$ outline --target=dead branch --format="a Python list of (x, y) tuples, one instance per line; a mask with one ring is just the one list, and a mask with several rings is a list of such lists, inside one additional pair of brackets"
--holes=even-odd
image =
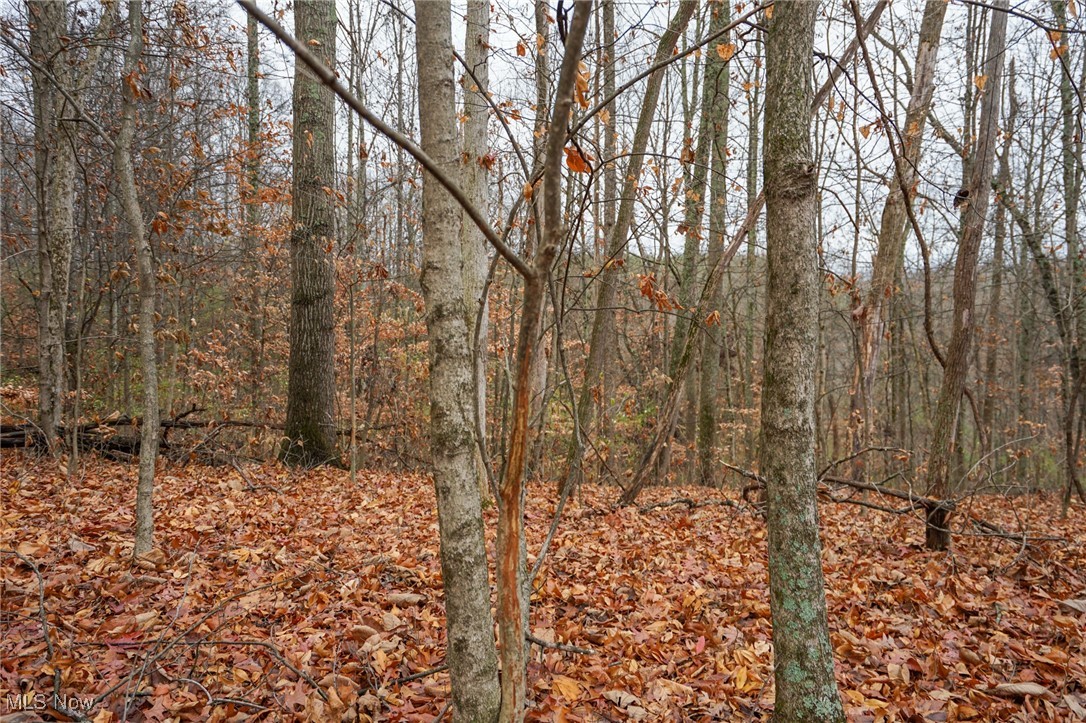
[(526, 634), (526, 639), (531, 643), (546, 649), (553, 649), (577, 654), (588, 655), (593, 655), (597, 652), (588, 648), (584, 648), (567, 644), (547, 641), (530, 634)]
[(908, 450), (895, 447), (869, 446), (852, 453), (844, 457), (833, 461), (826, 465), (818, 474), (818, 479), (822, 479), (832, 470), (839, 466), (870, 452), (889, 452), (908, 453)]
[[(47, 662), (51, 663), (53, 659), (55, 650), (49, 630), (48, 615), (45, 605), (45, 591), (44, 580), (39, 567), (33, 560), (15, 550), (9, 549), (0, 549), (0, 554), (9, 554), (16, 557), (31, 569), (37, 578), (38, 586), (39, 617), (46, 648), (46, 656)], [(72, 710), (60, 704), (60, 670), (55, 670), (53, 677), (53, 700), (50, 707), (72, 720), (81, 721), (91, 720), (78, 711)]]
[(442, 665), (393, 680), (389, 685), (399, 685), (416, 680), (431, 676), (448, 670), (448, 664), (442, 664)]
[(230, 463), (233, 467), (247, 484), (247, 491), (258, 491), (264, 489), (269, 489), (279, 494), (283, 494), (282, 490), (273, 485), (254, 485), (252, 481), (248, 475), (238, 463), (236, 459), (231, 458)]
[(638, 510), (643, 513), (656, 509), (665, 508), (680, 505), (685, 505), (690, 509), (711, 506), (728, 506), (741, 509), (741, 505), (733, 500), (728, 499), (714, 500), (696, 501), (690, 498), (680, 497), (671, 500), (643, 505), (638, 507)]

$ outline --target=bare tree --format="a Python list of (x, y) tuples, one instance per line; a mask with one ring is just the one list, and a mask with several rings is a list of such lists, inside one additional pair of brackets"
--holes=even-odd
[[(708, 52), (703, 103), (704, 112), (710, 125), (711, 152), (711, 168), (707, 267), (714, 270), (721, 262), (725, 247), (725, 229), (724, 218), (726, 209), (728, 144), (730, 109), (730, 66), (724, 58), (735, 53), (735, 48), (725, 34), (721, 52)], [(718, 281), (707, 290), (703, 315), (715, 315), (714, 328), (701, 336), (701, 373), (697, 420), (697, 480), (703, 484), (713, 483), (715, 476), (718, 387), (720, 372), (720, 357), (727, 345), (725, 326), (720, 324), (722, 293), (722, 284)], [(710, 4), (711, 19), (710, 32), (727, 27), (730, 22), (730, 7), (727, 0)], [(698, 320), (706, 323), (708, 317)]]
[[(473, 367), (470, 329), (475, 310), (467, 301), (467, 276), (477, 272), (466, 267), (461, 230), (461, 212), (452, 196), (427, 172), (423, 186), (423, 261), (422, 282), (429, 338), (432, 468), (437, 499), (448, 636), (448, 656), (455, 720), (494, 721), (501, 703), (488, 578), (473, 418), (477, 390)], [(454, 179), (460, 174), (452, 66), (451, 11), (449, 0), (417, 0), (416, 5), (420, 124), (422, 147), (447, 176)]]
[(114, 171), (117, 178), (121, 202), (137, 257), (139, 288), (139, 344), (143, 385), (143, 415), (140, 426), (139, 471), (135, 514), (136, 518), (134, 556), (145, 554), (153, 548), (154, 517), (153, 496), (155, 469), (159, 445), (159, 419), (158, 378), (155, 333), (155, 307), (156, 285), (154, 261), (138, 197), (132, 158), (132, 148), (137, 112), (137, 102), (144, 92), (139, 69), (143, 48), (142, 0), (128, 0), (128, 17), (130, 36), (120, 80), (122, 103), (121, 125), (114, 146)]
[[(335, 232), (334, 201), (329, 189), (335, 188), (334, 147), (334, 94), (302, 63), (296, 63), (294, 80), (293, 193), (292, 199), (290, 348), (286, 432), (281, 458), (288, 463), (313, 466), (338, 460), (334, 420), (334, 267), (332, 255)], [(335, 64), (336, 4), (322, 0), (299, 0), (295, 5), (296, 33), (329, 65)]]
[(532, 385), (532, 366), (539, 342), (544, 304), (552, 267), (564, 236), (561, 201), (563, 149), (566, 143), (566, 122), (573, 106), (573, 95), (583, 42), (591, 13), (591, 0), (577, 0), (568, 33), (545, 146), (543, 188), (544, 222), (542, 241), (530, 266), (522, 271), (525, 285), (521, 322), (517, 337), (515, 383), (508, 460), (499, 490), (498, 557), (498, 629), (501, 646), (502, 693), (500, 721), (523, 721), (527, 700), (526, 611), (528, 603), (523, 567), (525, 475), (528, 445), (528, 427)]
[[(664, 71), (662, 67), (649, 76), (635, 131), (618, 206), (616, 221), (608, 237), (603, 268), (597, 276), (598, 289), (584, 381), (578, 403), (580, 429), (586, 434), (594, 414), (594, 397), (601, 400), (600, 404), (606, 405), (610, 394), (606, 381), (606, 371), (616, 345), (615, 320), (615, 303), (620, 277), (620, 268), (634, 214), (634, 206), (650, 132), (656, 112)], [(671, 56), (697, 5), (696, 0), (683, 0), (666, 30), (661, 36), (653, 59), (654, 66)], [(578, 468), (582, 460), (572, 459), (571, 464)], [(569, 479), (578, 480), (580, 475), (573, 475)]]
[[(463, 125), (463, 147), (461, 177), (462, 187), (473, 205), (484, 212), (488, 209), (490, 196), (488, 170), (493, 161), (488, 155), (487, 129), (489, 116), (487, 94), (490, 21), (490, 0), (469, 0), (465, 25), (465, 66), (470, 72), (465, 73), (463, 101), (466, 120)], [(469, 315), (469, 336), (473, 341), (473, 358), (475, 385), (475, 417), (478, 421), (478, 432), (486, 438), (486, 359), (489, 319), (489, 306), (484, 290), (489, 264), (487, 243), (482, 233), (465, 212), (461, 224), (465, 298)], [(488, 487), (484, 460), (480, 457), (477, 464), (479, 490), (486, 496)]]
[[(953, 296), (954, 306), (952, 335), (945, 354), (944, 374), (934, 418), (927, 477), (928, 494), (937, 499), (945, 499), (953, 492), (951, 480), (951, 461), (956, 443), (961, 401), (969, 368), (975, 327), (976, 276), (980, 247), (990, 196), (996, 150), (999, 144), (999, 120), (1007, 20), (1007, 0), (999, 0), (992, 15), (983, 71), (983, 93), (979, 128), (968, 184), (959, 195), (963, 226), (954, 273)], [(926, 547), (937, 550), (947, 549), (950, 544), (949, 520), (950, 505), (937, 505), (928, 510), (926, 530)]]
[(815, 228), (817, 177), (810, 136), (810, 117), (813, 94), (813, 44), (818, 5), (805, 0), (779, 1), (774, 5), (766, 39), (766, 96), (764, 118), (764, 176), (768, 278), (761, 430), (761, 471), (766, 487), (770, 590), (776, 681), (775, 719), (782, 721), (845, 721), (835, 681), (826, 610), (816, 499), (814, 404), (818, 327), (819, 280)]
[(877, 249), (869, 288), (852, 315), (860, 328), (858, 357), (851, 397), (852, 423), (855, 428), (853, 453), (868, 445), (874, 380), (879, 360), (882, 343), (889, 321), (890, 302), (903, 264), (909, 210), (919, 177), (919, 166), (926, 123), (931, 110), (936, 78), (936, 64), (947, 6), (943, 0), (929, 0), (924, 7), (913, 77), (913, 87), (900, 138), (890, 139), (900, 147), (894, 154), (895, 167), (880, 222)]

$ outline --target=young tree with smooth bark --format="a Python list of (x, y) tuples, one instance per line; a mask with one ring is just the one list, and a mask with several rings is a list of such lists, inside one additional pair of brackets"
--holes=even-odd
[(139, 289), (139, 343), (143, 388), (143, 415), (140, 421), (139, 469), (135, 513), (136, 523), (133, 555), (137, 557), (152, 551), (154, 526), (153, 489), (160, 434), (159, 422), (158, 377), (155, 334), (155, 307), (156, 285), (154, 260), (138, 197), (132, 158), (132, 146), (135, 130), (138, 100), (144, 93), (139, 70), (143, 48), (142, 0), (128, 0), (128, 19), (130, 36), (120, 80), (122, 103), (121, 125), (115, 142), (113, 161), (122, 206), (137, 258)]
[(816, 493), (814, 406), (820, 284), (815, 227), (818, 179), (809, 130), (813, 93), (813, 43), (818, 4), (804, 0), (779, 0), (774, 5), (766, 40), (766, 88), (764, 118), (763, 185), (766, 199), (767, 287), (764, 375), (761, 418), (761, 474), (765, 480), (776, 693), (774, 719), (780, 721), (845, 721), (835, 679), (827, 618)]
[[(423, 242), (422, 288), (426, 306), (430, 371), (430, 434), (433, 477), (437, 499), (441, 562), (447, 622), (447, 659), (450, 671), (454, 720), (494, 722), (501, 703), (484, 534), (474, 422), (476, 389), (470, 331), (476, 308), (466, 300), (467, 276), (476, 272), (465, 267), (461, 210), (449, 192), (428, 172), (423, 177), (422, 220)], [(451, 11), (449, 0), (416, 0), (416, 12), (421, 147), (450, 179), (460, 177), (452, 60)]]
[[(999, 0), (992, 15), (986, 51), (987, 59), (983, 65), (983, 84), (980, 120), (971, 170), (966, 187), (968, 195), (961, 207), (963, 226), (954, 273), (952, 335), (946, 351), (943, 377), (934, 418), (927, 476), (927, 495), (945, 501), (955, 489), (951, 477), (961, 403), (971, 359), (971, 352), (976, 324), (975, 313), (977, 270), (980, 248), (992, 187), (994, 163), (999, 140), (999, 121), (1007, 25), (1007, 0)], [(926, 524), (926, 547), (933, 550), (944, 550), (950, 547), (948, 520), (952, 510), (949, 502), (928, 509)]]

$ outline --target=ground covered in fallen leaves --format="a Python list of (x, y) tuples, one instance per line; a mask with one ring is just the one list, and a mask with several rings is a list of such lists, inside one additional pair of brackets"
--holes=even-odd
[[(3, 458), (0, 523), (0, 715), (13, 715), (14, 694), (52, 706), (54, 683), (63, 696), (58, 705), (95, 721), (262, 720), (434, 720), (448, 703), (448, 676), (441, 669), (444, 656), (443, 605), (433, 492), (423, 476), (364, 473), (354, 487), (342, 471), (295, 472), (275, 465), (228, 468), (163, 465), (158, 476), (156, 555), (130, 566), (135, 468), (89, 458), (80, 477), (69, 480), (53, 463), (10, 452)], [(1086, 569), (1081, 548), (1086, 517), (1079, 509), (1060, 522), (1056, 500), (1031, 497), (975, 499), (957, 519), (979, 518), (1011, 531), (1026, 523), (1030, 534), (1066, 538), (1027, 544), (985, 535), (987, 528), (956, 537), (953, 555), (924, 552), (920, 520), (841, 504), (823, 504), (822, 515), (830, 621), (839, 681), (851, 720), (1076, 720), (1086, 717)], [(643, 508), (612, 509), (616, 489), (590, 486), (566, 511), (533, 595), (532, 633), (540, 639), (591, 649), (590, 654), (533, 645), (529, 675), (536, 720), (765, 720), (772, 711), (773, 690), (764, 521), (728, 493), (694, 488), (652, 489), (643, 494)], [(537, 550), (552, 516), (551, 486), (532, 486), (529, 502), (530, 551)], [(710, 504), (656, 506), (683, 497)], [(19, 720), (54, 719), (48, 708)]]

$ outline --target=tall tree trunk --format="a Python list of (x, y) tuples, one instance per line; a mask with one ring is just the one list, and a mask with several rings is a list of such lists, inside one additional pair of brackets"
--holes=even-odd
[[(703, 111), (710, 123), (712, 144), (709, 218), (708, 267), (711, 271), (722, 261), (725, 245), (725, 219), (727, 184), (727, 165), (730, 106), (729, 93), (729, 65), (718, 52), (708, 52), (706, 61)], [(697, 479), (702, 484), (712, 484), (715, 480), (718, 385), (720, 374), (720, 360), (727, 347), (727, 326), (721, 323), (722, 282), (712, 283), (707, 292), (704, 308), (698, 311), (704, 323), (706, 315), (716, 314), (715, 332), (701, 334), (701, 372), (697, 424)], [(730, 5), (728, 0), (721, 0), (710, 5), (710, 34), (730, 24)], [(734, 51), (727, 34), (722, 40), (724, 47)], [(717, 337), (715, 344), (711, 334)]]
[[(567, 39), (548, 132), (544, 161), (543, 195), (545, 216), (542, 241), (525, 278), (524, 305), (517, 339), (515, 380), (508, 462), (500, 486), (498, 534), (498, 628), (501, 647), (501, 721), (518, 723), (524, 719), (527, 696), (526, 662), (526, 591), (523, 572), (525, 475), (529, 413), (531, 402), (533, 358), (539, 344), (543, 308), (552, 266), (563, 237), (561, 193), (562, 155), (566, 140), (566, 121), (571, 113), (576, 73), (591, 11), (591, 0), (577, 0)], [(417, 6), (426, 4), (428, 0), (417, 0)]]
[[(1007, 18), (1007, 0), (999, 0), (992, 15), (983, 73), (985, 78), (979, 128), (971, 170), (967, 187), (968, 197), (962, 205), (963, 227), (955, 269), (953, 291), (954, 306), (952, 334), (946, 353), (946, 364), (933, 424), (933, 434), (928, 464), (927, 495), (942, 500), (952, 493), (950, 476), (960, 405), (968, 370), (975, 325), (976, 275), (980, 244), (990, 197), (994, 158), (997, 145)], [(942, 550), (950, 546), (948, 523), (949, 505), (940, 505), (928, 511), (926, 530), (926, 544), (929, 549)]]
[(1076, 437), (1077, 415), (1082, 412), (1079, 405), (1086, 397), (1083, 393), (1081, 375), (1086, 364), (1083, 341), (1086, 336), (1086, 307), (1082, 295), (1086, 265), (1081, 254), (1077, 222), (1082, 182), (1082, 128), (1080, 120), (1082, 109), (1075, 107), (1076, 91), (1070, 69), (1075, 65), (1066, 29), (1069, 2), (1065, 0), (1052, 0), (1051, 4), (1060, 32), (1057, 51), (1061, 65), (1060, 82), (1061, 148), (1064, 211), (1063, 224), (1069, 271), (1068, 295), (1070, 302), (1071, 322), (1069, 329), (1074, 340), (1067, 354), (1074, 355), (1078, 373), (1066, 375), (1069, 385), (1063, 419), (1064, 433), (1066, 481), (1063, 509), (1065, 515), (1069, 505), (1072, 489), (1082, 487), (1078, 478), (1078, 459)]
[(245, 206), (246, 230), (246, 243), (250, 267), (254, 276), (254, 283), (250, 283), (247, 314), (248, 318), (250, 349), (250, 406), (255, 418), (261, 418), (263, 405), (263, 346), (260, 340), (263, 334), (263, 318), (264, 312), (261, 296), (263, 285), (256, 282), (262, 264), (258, 261), (260, 245), (257, 230), (260, 219), (259, 188), (260, 183), (261, 131), (259, 42), (258, 23), (255, 17), (248, 15), (246, 28), (247, 44), (247, 128), (246, 171), (248, 188), (242, 199)]
[[(301, 63), (296, 63), (293, 102), (294, 122), (291, 257), (291, 294), (290, 345), (286, 427), (281, 459), (290, 464), (313, 466), (338, 461), (334, 416), (334, 267), (332, 254), (334, 242), (334, 199), (326, 189), (335, 188), (334, 149), (334, 94)], [(336, 4), (322, 0), (298, 0), (295, 4), (295, 22), (298, 39), (309, 45), (328, 67), (335, 67)]]
[[(989, 301), (987, 328), (988, 343), (986, 351), (984, 379), (985, 383), (982, 411), (982, 422), (987, 432), (983, 436), (988, 442), (988, 448), (983, 451), (989, 454), (994, 447), (996, 410), (998, 398), (997, 390), (1001, 385), (997, 375), (1000, 346), (1004, 344), (1000, 333), (1002, 292), (1007, 225), (1006, 206), (1000, 202), (995, 211), (994, 248), (992, 262), (991, 293)], [(1012, 59), (1007, 78), (1009, 109), (1003, 128), (1007, 129), (1004, 135), (1002, 152), (999, 161), (998, 186), (1004, 193), (1010, 186), (1010, 157), (1013, 135), (1011, 129), (1015, 129), (1018, 107), (1014, 92), (1015, 80), (1014, 62)]]
[[(709, 130), (705, 114), (697, 111), (705, 90), (699, 87), (702, 77), (701, 55), (694, 55), (690, 77), (686, 60), (679, 64), (684, 136), (680, 159), (683, 169), (683, 193), (678, 196), (683, 208), (683, 221), (678, 231), (684, 234), (683, 250), (676, 280), (677, 286), (676, 297), (682, 310), (692, 312), (703, 237), (702, 222), (705, 210), (705, 188), (708, 178)], [(672, 325), (666, 317), (663, 324), (663, 340), (668, 348), (666, 355), (669, 381), (663, 395), (666, 400), (667, 390), (678, 384), (683, 387), (680, 403), (685, 408), (680, 411), (676, 430), (684, 441), (692, 442), (694, 438), (697, 390), (692, 374), (687, 374), (684, 379), (675, 378), (676, 363), (681, 353), (690, 324), (681, 324), (677, 316)], [(658, 224), (659, 246), (665, 267), (671, 267), (670, 230), (669, 214), (662, 213)], [(657, 474), (659, 478), (666, 477), (670, 462), (670, 439)], [(660, 209), (669, 208), (667, 188), (661, 187)], [(701, 35), (701, 23), (699, 18), (693, 33)], [(668, 146), (668, 137), (665, 132), (660, 140), (664, 147)], [(692, 478), (693, 466), (689, 464), (686, 476)], [(669, 342), (666, 337), (669, 327), (674, 328)], [(684, 35), (682, 50), (686, 51), (686, 39)], [(665, 276), (665, 282), (670, 280), (670, 276)]]
[(819, 5), (805, 0), (777, 0), (770, 20), (766, 43), (766, 99), (764, 123), (764, 175), (768, 275), (760, 470), (766, 481), (769, 564), (776, 686), (775, 721), (845, 721), (835, 681), (827, 620), (816, 495), (814, 400), (818, 326), (819, 276), (814, 223), (817, 192), (817, 172), (810, 139), (814, 29)]
[[(615, 307), (622, 260), (634, 214), (634, 208), (645, 153), (665, 71), (661, 68), (649, 76), (636, 127), (615, 223), (608, 238), (603, 268), (595, 279), (598, 288), (584, 380), (578, 401), (579, 424), (583, 434), (587, 434), (595, 411), (594, 402), (598, 399), (598, 406), (606, 407), (610, 398), (610, 392), (605, 374), (610, 364), (616, 346)], [(659, 42), (652, 62), (653, 66), (669, 57), (673, 52), (678, 39), (684, 31), (697, 5), (696, 0), (683, 0)], [(582, 460), (570, 459), (575, 469), (579, 467)], [(576, 473), (567, 478), (575, 482), (581, 477)]]
[(135, 543), (133, 553), (136, 557), (151, 551), (153, 544), (153, 494), (155, 467), (159, 444), (159, 420), (158, 381), (155, 336), (155, 275), (153, 258), (137, 194), (132, 158), (132, 145), (135, 131), (136, 107), (140, 92), (139, 64), (143, 49), (142, 0), (129, 0), (128, 11), (130, 37), (120, 81), (123, 102), (121, 124), (115, 143), (113, 163), (122, 205), (137, 257), (139, 284), (139, 342), (143, 388), (143, 416), (139, 423), (141, 432), (138, 482), (135, 515)]
[(38, 184), (39, 340), (39, 424), (51, 451), (59, 455), (58, 427), (62, 424), (66, 389), (65, 348), (64, 337), (66, 323), (74, 226), (75, 149), (77, 128), (76, 112), (57, 86), (72, 88), (72, 76), (68, 50), (67, 5), (55, 0), (28, 0), (31, 57), (43, 68), (32, 68), (35, 123), (35, 162)]
[[(604, 158), (606, 162), (603, 173), (603, 225), (601, 231), (605, 248), (600, 250), (606, 253), (607, 240), (612, 237), (617, 220), (618, 164), (616, 159), (618, 135), (617, 131), (616, 104), (612, 102), (606, 107), (607, 117), (604, 131)], [(607, 50), (607, 62), (603, 69), (603, 90), (604, 98), (614, 97), (616, 90), (616, 70), (618, 63), (615, 47), (617, 42), (617, 36), (615, 26), (615, 0), (602, 0), (602, 25), (603, 43)], [(614, 421), (611, 415), (606, 415), (600, 426), (608, 445), (613, 436)], [(603, 389), (610, 388), (606, 380), (600, 380)], [(613, 374), (613, 370), (603, 369), (603, 375)], [(587, 432), (581, 425), (582, 435)]]
[[(489, 207), (488, 151), (487, 132), (489, 107), (484, 94), (488, 92), (488, 69), (490, 18), (490, 0), (469, 0), (465, 25), (465, 64), (472, 72), (464, 74), (464, 113), (467, 118), (464, 123), (461, 177), (462, 188), (473, 205), (485, 213)], [(486, 373), (489, 306), (484, 290), (488, 269), (488, 248), (484, 235), (465, 212), (461, 224), (465, 298), (469, 315), (469, 338), (473, 340), (475, 392), (475, 417), (479, 433), (485, 440), (486, 424)], [(489, 489), (484, 460), (480, 457), (477, 464), (479, 492), (488, 497)]]
[[(757, 301), (756, 268), (757, 224), (751, 223), (747, 232), (745, 281), (747, 289), (745, 354), (744, 407), (749, 421), (746, 425), (745, 444), (748, 454), (752, 454), (755, 447), (755, 426), (753, 422), (755, 375), (755, 333), (758, 305)], [(754, 208), (758, 201), (759, 133), (760, 56), (756, 55), (748, 92), (748, 152), (746, 182), (747, 208)]]
[(936, 64), (947, 5), (944, 0), (928, 0), (924, 7), (914, 72), (912, 92), (901, 132), (899, 148), (895, 156), (896, 166), (882, 213), (870, 288), (861, 298), (861, 305), (852, 312), (859, 329), (859, 349), (856, 372), (851, 392), (852, 423), (856, 425), (858, 450), (869, 444), (868, 432), (872, 427), (872, 404), (873, 386), (884, 338), (890, 321), (890, 301), (903, 264), (909, 207), (919, 178), (918, 166), (921, 155), (924, 130), (931, 107), (935, 83)]
[[(495, 721), (501, 703), (478, 475), (473, 414), (476, 390), (469, 330), (475, 310), (466, 300), (465, 266), (461, 232), (461, 211), (446, 190), (430, 174), (424, 174), (422, 219), (423, 239), (422, 288), (425, 300), (430, 364), (430, 422), (432, 465), (438, 510), (442, 574), (445, 590), (449, 664), (455, 721)], [(453, 179), (460, 174), (452, 64), (451, 11), (449, 0), (416, 0), (420, 132), (423, 150)]]

